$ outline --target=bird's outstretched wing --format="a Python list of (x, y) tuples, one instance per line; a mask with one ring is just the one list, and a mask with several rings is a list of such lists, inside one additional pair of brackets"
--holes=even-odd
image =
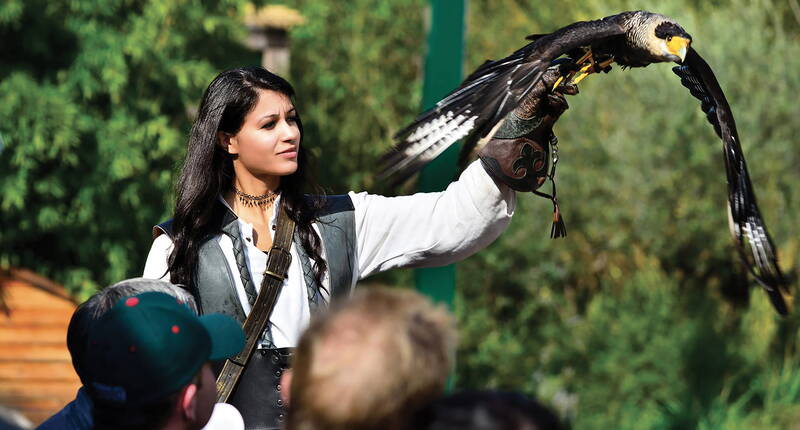
[(782, 293), (786, 293), (786, 283), (777, 262), (773, 244), (759, 210), (740, 143), (733, 115), (729, 105), (710, 66), (694, 49), (690, 49), (682, 65), (674, 67), (673, 71), (679, 76), (683, 85), (689, 89), (692, 95), (701, 101), (701, 107), (718, 136), (722, 139), (728, 187), (728, 203), (730, 228), (736, 242), (738, 250), (748, 269), (767, 293), (775, 309), (782, 315), (787, 315), (788, 309)]
[(536, 39), (504, 59), (493, 61), (488, 61), (467, 77), (461, 85), (431, 109), (423, 113), (410, 125), (395, 135), (396, 147), (379, 161), (382, 178), (392, 177), (395, 182), (402, 182), (444, 151), (449, 146), (466, 136), (464, 151), (470, 151), (480, 139), (486, 136), (530, 91), (540, 79), (553, 60), (579, 47), (589, 45), (607, 38), (624, 34), (620, 21), (623, 13), (598, 20), (577, 22), (546, 35), (537, 35)]

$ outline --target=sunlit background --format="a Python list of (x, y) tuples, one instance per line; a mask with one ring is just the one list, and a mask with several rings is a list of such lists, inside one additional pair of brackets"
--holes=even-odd
[[(692, 97), (665, 64), (589, 77), (554, 130), (560, 139), (559, 199), (569, 234), (565, 239), (549, 240), (552, 204), (532, 195), (521, 195), (512, 225), (496, 243), (458, 265), (455, 308), (462, 336), (454, 387), (520, 389), (553, 407), (577, 429), (800, 429), (800, 359), (797, 314), (781, 320), (739, 262), (727, 226), (725, 176), (720, 142)], [(186, 136), (203, 91), (216, 74), (227, 68), (262, 63), (262, 51), (246, 42), (253, 17), (266, 2), (121, 0), (103, 1), (3, 0), (0, 9), (0, 267), (25, 267), (64, 285), (78, 301), (109, 283), (141, 274), (153, 225), (171, 216), (176, 174), (185, 153)], [(778, 249), (780, 264), (796, 288), (800, 254), (800, 112), (800, 9), (797, 0), (543, 1), (528, 0), (468, 0), (464, 72), (520, 48), (527, 34), (546, 33), (578, 20), (593, 19), (631, 9), (646, 9), (672, 16), (694, 37), (693, 46), (710, 62), (732, 106), (762, 212)], [(271, 23), (286, 30), (290, 56), (285, 65), (305, 127), (304, 142), (317, 158), (318, 181), (332, 193), (361, 190), (385, 193), (412, 192), (413, 184), (397, 191), (375, 180), (376, 158), (392, 145), (391, 136), (414, 117), (420, 109), (428, 0), (300, 0), (283, 2), (283, 19)], [(413, 281), (409, 271), (397, 271), (363, 282), (411, 287)]]

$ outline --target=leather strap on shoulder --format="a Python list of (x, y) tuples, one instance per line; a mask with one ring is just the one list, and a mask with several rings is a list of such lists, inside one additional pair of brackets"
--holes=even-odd
[(295, 223), (287, 214), (285, 208), (281, 206), (277, 221), (277, 230), (273, 241), (273, 245), (269, 253), (260, 291), (251, 311), (244, 323), (243, 328), (245, 336), (245, 346), (238, 355), (226, 361), (217, 379), (217, 403), (227, 402), (248, 363), (265, 328), (268, 323), (292, 259), (290, 252)]

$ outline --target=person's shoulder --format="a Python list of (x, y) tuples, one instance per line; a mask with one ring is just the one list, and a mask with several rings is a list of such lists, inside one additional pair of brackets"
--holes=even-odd
[(37, 429), (51, 430), (62, 430), (66, 429), (73, 430), (88, 430), (93, 427), (92, 412), (92, 404), (91, 400), (85, 392), (83, 386), (78, 392), (75, 399), (66, 405), (59, 411), (37, 427)]
[(173, 239), (170, 235), (166, 234), (160, 234), (156, 236), (151, 245), (151, 249), (156, 250), (156, 249), (161, 250), (168, 250), (173, 244)]
[[(236, 217), (227, 205), (222, 197), (220, 196), (212, 202), (213, 207), (210, 224), (217, 225), (226, 223)], [(170, 240), (174, 239), (175, 226), (174, 223), (174, 218), (170, 218), (152, 227), (152, 237), (154, 241), (161, 236), (168, 236)]]
[(211, 416), (207, 424), (203, 428), (202, 430), (244, 430), (244, 423), (240, 412), (232, 405), (225, 403), (216, 403)]
[(171, 239), (173, 236), (173, 219), (171, 218), (167, 220), (154, 226), (152, 230), (152, 236), (154, 240), (157, 240), (160, 236), (165, 235)]

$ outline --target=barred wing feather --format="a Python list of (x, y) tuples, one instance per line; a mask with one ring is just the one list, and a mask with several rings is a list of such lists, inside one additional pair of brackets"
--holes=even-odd
[(467, 137), (462, 151), (471, 151), (479, 139), (486, 137), (496, 124), (518, 105), (540, 79), (552, 61), (574, 49), (606, 38), (623, 34), (623, 29), (618, 22), (619, 14), (598, 20), (574, 23), (547, 35), (538, 37), (509, 56), (498, 61), (487, 61), (474, 72), (456, 89), (429, 110), (423, 113), (411, 124), (395, 135), (396, 147), (379, 161), (380, 178), (392, 178), (395, 183), (404, 181), (458, 140)]

